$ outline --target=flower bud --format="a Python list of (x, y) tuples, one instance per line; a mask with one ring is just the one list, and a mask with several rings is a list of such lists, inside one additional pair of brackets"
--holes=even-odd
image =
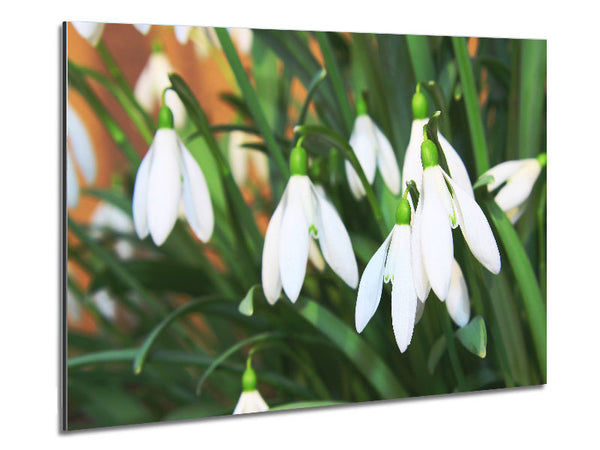
[(292, 150), (290, 154), (290, 158), (289, 162), (291, 175), (307, 175), (308, 160), (306, 151), (299, 142)]
[(247, 362), (247, 366), (242, 376), (242, 390), (245, 392), (254, 391), (256, 390), (257, 380), (256, 375), (253, 369), (252, 369), (250, 360), (249, 358)]
[(438, 151), (437, 147), (433, 141), (426, 139), (421, 146), (421, 154), (422, 164), (424, 169), (438, 165)]
[(412, 101), (412, 105), (413, 119), (417, 120), (418, 119), (425, 119), (427, 116), (427, 111), (428, 107), (427, 100), (424, 94), (417, 90), (413, 96)]
[(158, 118), (158, 128), (160, 129), (162, 128), (173, 129), (174, 125), (173, 113), (169, 107), (165, 105), (161, 107), (159, 111)]
[(367, 109), (367, 105), (363, 97), (363, 95), (359, 95), (357, 101), (356, 106), (357, 116), (366, 115), (367, 115), (368, 111)]
[(409, 203), (407, 199), (403, 198), (400, 202), (397, 208), (396, 213), (396, 224), (401, 225), (410, 225), (411, 217), (411, 208)]
[(536, 158), (541, 168), (545, 167), (547, 163), (547, 154), (545, 153), (541, 153)]

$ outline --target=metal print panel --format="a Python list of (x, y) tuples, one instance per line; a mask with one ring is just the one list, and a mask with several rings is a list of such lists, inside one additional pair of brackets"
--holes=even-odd
[(64, 428), (70, 430), (312, 407), (540, 384), (546, 383), (546, 42), (530, 40), (89, 23), (65, 23), (64, 192), (66, 244), (64, 256)]

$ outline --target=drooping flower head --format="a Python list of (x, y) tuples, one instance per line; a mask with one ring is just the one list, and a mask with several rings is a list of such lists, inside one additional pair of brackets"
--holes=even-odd
[(67, 109), (67, 137), (66, 170), (67, 206), (71, 208), (76, 207), (79, 197), (79, 184), (77, 171), (80, 172), (85, 182), (89, 184), (94, 182), (97, 174), (96, 159), (94, 151), (88, 131), (80, 117), (72, 107), (68, 104)]
[(418, 296), (423, 302), (427, 297), (430, 287), (441, 300), (446, 300), (449, 291), (453, 267), (454, 252), (452, 229), (459, 226), (467, 244), (473, 255), (491, 272), (497, 274), (500, 270), (500, 256), (494, 236), (487, 220), (481, 209), (474, 199), (472, 192), (466, 190), (441, 169), (438, 163), (438, 149), (433, 141), (426, 139), (421, 146), (421, 157), (423, 166), (422, 187), (413, 225), (413, 266), (415, 283)]
[(524, 211), (527, 200), (531, 193), (535, 183), (547, 161), (546, 153), (543, 153), (534, 158), (519, 160), (508, 161), (501, 163), (485, 172), (482, 177), (489, 176), (493, 176), (493, 181), (487, 185), (487, 189), (491, 192), (502, 186), (498, 191), (495, 197), (495, 201), (507, 215), (513, 224), (520, 218)]
[[(357, 115), (349, 142), (352, 147), (369, 183), (372, 184), (375, 178), (376, 169), (378, 168), (387, 187), (396, 195), (400, 193), (400, 173), (395, 155), (390, 142), (367, 113), (366, 101), (360, 95), (357, 104)], [(366, 194), (357, 173), (349, 162), (345, 161), (346, 176), (353, 196), (357, 199), (363, 198)]]
[(234, 410), (232, 414), (242, 414), (268, 411), (269, 407), (268, 406), (257, 389), (257, 379), (255, 371), (251, 368), (251, 359), (248, 357), (246, 368), (242, 376), (242, 392)]
[(140, 165), (136, 177), (133, 198), (133, 215), (136, 234), (143, 240), (149, 233), (157, 247), (162, 245), (170, 233), (177, 219), (181, 203), (189, 225), (200, 240), (207, 242), (211, 237), (214, 225), (214, 216), (210, 196), (205, 178), (200, 167), (195, 159), (179, 138), (173, 128), (173, 115), (169, 107), (163, 106), (159, 113), (158, 129), (151, 145)]
[(185, 107), (176, 93), (172, 90), (166, 90), (171, 84), (168, 75), (174, 71), (173, 67), (157, 41), (153, 45), (152, 51), (147, 63), (140, 74), (134, 89), (134, 94), (137, 100), (146, 111), (151, 112), (162, 105), (163, 101), (162, 97), (164, 92), (164, 103), (172, 110), (176, 127), (179, 128), (185, 123), (186, 115)]
[(252, 136), (244, 131), (236, 130), (231, 132), (229, 136), (228, 155), (233, 177), (238, 186), (242, 186), (248, 182), (250, 173), (254, 174), (256, 178), (260, 183), (265, 185), (269, 183), (269, 163), (267, 155), (263, 152), (242, 146), (244, 143), (253, 141)]
[[(423, 130), (428, 122), (427, 112), (428, 108), (427, 100), (424, 94), (420, 90), (418, 84), (417, 89), (412, 99), (412, 103), (413, 119), (410, 138), (405, 154), (402, 176), (403, 189), (405, 189), (409, 181), (414, 181), (419, 192), (422, 190), (422, 181), (423, 167), (421, 159), (421, 145), (423, 141)], [(449, 174), (458, 185), (466, 192), (473, 196), (472, 187), (468, 173), (461, 158), (452, 146), (441, 133), (438, 132), (438, 140), (448, 166)]]
[(355, 317), (355, 327), (360, 334), (376, 311), (380, 301), (384, 283), (392, 282), (392, 324), (397, 344), (402, 353), (406, 350), (411, 341), (417, 313), (418, 301), (417, 294), (414, 286), (411, 253), (411, 207), (405, 196), (397, 207), (396, 224), (388, 236), (373, 256), (367, 265), (362, 275), (358, 290)]
[(318, 239), (324, 259), (332, 269), (345, 283), (354, 289), (358, 282), (358, 268), (349, 236), (334, 207), (324, 194), (315, 188), (307, 174), (307, 155), (300, 141), (290, 154), (290, 167), (291, 175), (282, 197), (270, 220), (265, 237), (262, 259), (262, 284), (265, 295), (270, 304), (274, 304), (279, 298), (282, 288), (292, 302), (296, 301), (303, 285), (308, 257), (310, 239)]

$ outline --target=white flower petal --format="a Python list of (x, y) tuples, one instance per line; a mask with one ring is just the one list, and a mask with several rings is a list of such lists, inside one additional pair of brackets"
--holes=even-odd
[(303, 284), (308, 256), (309, 227), (305, 215), (303, 201), (303, 184), (306, 177), (296, 175), (289, 178), (287, 189), (287, 197), (281, 225), (281, 236), (279, 246), (279, 266), (282, 285), (285, 292), (292, 302), (296, 302)]
[(413, 217), (411, 243), (412, 268), (413, 272), (413, 279), (416, 293), (421, 302), (425, 302), (429, 294), (431, 287), (423, 263), (421, 245), (421, 226), (422, 218), (423, 202), (419, 201), (417, 209)]
[(415, 317), (415, 324), (417, 324), (421, 319), (423, 315), (425, 306), (425, 303), (424, 303), (419, 300), (417, 301), (417, 305)]
[(149, 24), (133, 24), (133, 25), (141, 34), (146, 35), (149, 31), (151, 27), (151, 25)]
[(187, 220), (194, 232), (203, 242), (207, 242), (210, 238), (212, 234), (214, 225), (214, 216), (208, 187), (202, 171), (196, 160), (185, 146), (182, 141), (178, 139), (178, 141), (182, 156), (181, 160), (182, 164), (181, 172), (183, 175), (183, 201), (185, 213)]
[(242, 393), (234, 410), (233, 414), (240, 414), (261, 412), (268, 411), (268, 406), (258, 391), (254, 391), (242, 392)]
[(395, 271), (395, 264), (402, 250), (401, 248), (400, 235), (398, 232), (399, 228), (398, 224), (393, 226), (392, 232), (392, 236), (388, 251), (388, 255), (387, 257), (383, 275), (383, 279), (385, 283), (391, 282), (393, 278)]
[[(377, 142), (374, 130), (374, 124), (368, 115), (361, 115), (356, 118), (351, 136), (349, 142), (356, 156), (368, 182), (372, 184), (375, 178), (376, 164), (376, 150)], [(365, 195), (364, 190), (358, 176), (350, 163), (346, 161), (346, 172), (351, 189), (356, 199), (360, 198)]]
[(248, 55), (251, 50), (253, 38), (252, 30), (248, 28), (229, 28), (228, 30), (240, 53)]
[(97, 173), (96, 160), (90, 137), (86, 128), (76, 111), (69, 106), (67, 109), (67, 130), (68, 137), (75, 162), (80, 169), (84, 178), (88, 184), (95, 181)]
[(526, 210), (527, 202), (524, 202), (524, 203), (510, 210), (506, 211), (506, 214), (509, 219), (513, 225), (516, 223)]
[(67, 199), (66, 197), (67, 206), (71, 208), (75, 207), (77, 205), (79, 196), (79, 186), (76, 174), (70, 156), (67, 150), (66, 157), (66, 183)]
[(309, 253), (308, 258), (312, 265), (320, 272), (321, 272), (325, 269), (326, 265), (325, 261), (322, 256), (318, 246), (313, 239), (309, 239)]
[(453, 255), (453, 242), (450, 221), (445, 203), (445, 196), (450, 196), (443, 180), (442, 170), (438, 166), (426, 168), (423, 173), (423, 188), (421, 200), (423, 205), (421, 228), (421, 248), (423, 263), (427, 276), (433, 290), (440, 300), (445, 300), (448, 291), (451, 274)]
[(185, 45), (188, 41), (192, 27), (190, 26), (174, 26), (174, 31), (176, 39), (182, 44)]
[(136, 176), (133, 194), (133, 220), (136, 233), (140, 239), (144, 239), (149, 234), (147, 218), (148, 198), (148, 183), (151, 164), (153, 151), (153, 144), (152, 144), (138, 168)]
[(111, 296), (107, 288), (103, 288), (93, 294), (92, 298), (97, 307), (99, 311), (104, 317), (110, 321), (114, 321), (116, 317), (116, 310), (117, 306), (115, 300)]
[[(185, 124), (185, 120), (187, 116), (186, 110), (184, 105), (177, 93), (172, 90), (168, 90), (165, 95), (165, 103), (171, 110), (173, 114), (174, 122), (174, 126), (177, 128), (181, 128)], [(159, 89), (161, 93), (166, 86)], [(165, 74), (169, 74), (166, 71)], [(170, 86), (170, 80), (169, 83)]]
[(513, 177), (509, 179), (507, 183), (498, 193), (495, 198), (497, 204), (504, 211), (508, 211), (524, 203), (530, 195), (534, 185), (542, 169), (536, 159), (525, 160), (524, 164), (520, 169)]
[(399, 246), (398, 253), (394, 267), (394, 274), (392, 284), (392, 302), (391, 309), (393, 329), (397, 344), (401, 352), (405, 352), (412, 338), (416, 316), (418, 302), (413, 282), (410, 251), (411, 242), (410, 229), (410, 225), (399, 225), (396, 234), (398, 236)]
[(527, 160), (515, 160), (511, 161), (506, 161), (497, 165), (485, 172), (482, 176), (494, 176), (494, 181), (487, 185), (488, 191), (492, 191), (494, 190), (514, 175), (525, 165)]
[(398, 195), (400, 191), (400, 172), (394, 151), (389, 141), (382, 131), (378, 128), (376, 124), (373, 124), (374, 133), (378, 144), (377, 153), (377, 165), (384, 181), (389, 190), (395, 195)]
[(182, 185), (180, 167), (180, 153), (176, 135), (174, 129), (159, 129), (154, 136), (152, 157), (148, 180), (147, 211), (148, 229), (153, 240), (157, 246), (162, 245), (170, 233), (176, 221), (178, 213), (181, 196)]
[(438, 134), (438, 139), (441, 145), (448, 167), (452, 179), (468, 193), (472, 198), (474, 196), (470, 179), (464, 163), (456, 151), (440, 132)]
[(454, 259), (452, 270), (452, 274), (449, 291), (445, 302), (449, 314), (452, 319), (459, 327), (463, 327), (468, 324), (470, 317), (470, 304), (467, 286), (462, 272), (458, 263)]
[(248, 149), (248, 158), (251, 163), (254, 170), (259, 181), (265, 184), (269, 184), (269, 161), (268, 157), (264, 152), (252, 149)]
[(246, 149), (240, 146), (249, 140), (249, 136), (245, 133), (236, 129), (229, 134), (228, 153), (230, 165), (235, 183), (242, 186), (246, 181), (248, 176), (248, 159)]
[(335, 273), (347, 284), (354, 289), (358, 283), (358, 269), (350, 238), (345, 227), (332, 204), (315, 189), (313, 191), (317, 206), (317, 211), (318, 231), (319, 241), (323, 255), (326, 261)]
[(383, 287), (383, 275), (390, 242), (392, 238), (393, 230), (386, 239), (373, 256), (367, 265), (363, 273), (359, 284), (357, 298), (355, 313), (355, 324), (357, 332), (361, 333), (377, 309), (380, 301)]
[(283, 194), (280, 202), (273, 214), (268, 225), (265, 237), (263, 249), (262, 259), (261, 280), (264, 293), (267, 300), (272, 306), (279, 298), (282, 289), (279, 266), (279, 255), (281, 224), (286, 203), (287, 193), (287, 188)]
[(151, 111), (153, 108), (157, 100), (155, 92), (155, 86), (151, 63), (148, 62), (139, 75), (134, 88), (134, 96), (141, 106), (147, 111)]
[(405, 153), (402, 174), (403, 189), (407, 186), (408, 181), (413, 180), (415, 183), (419, 192), (422, 192), (422, 173), (423, 171), (421, 159), (421, 145), (424, 141), (423, 132), (423, 128), (427, 123), (429, 119), (418, 119), (412, 121), (411, 133), (408, 145)]
[(104, 23), (84, 22), (72, 22), (74, 27), (80, 35), (86, 39), (92, 46), (96, 46), (100, 40), (102, 35), (105, 24)]
[(484, 214), (479, 206), (471, 196), (453, 181), (450, 177), (446, 177), (454, 192), (454, 197), (457, 208), (458, 218), (462, 233), (473, 255), (491, 272), (495, 274), (499, 273), (501, 266), (499, 251), (492, 231), (488, 222)]

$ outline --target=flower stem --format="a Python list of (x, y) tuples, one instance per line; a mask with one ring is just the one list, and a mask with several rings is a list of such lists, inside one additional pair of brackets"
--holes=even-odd
[(439, 308), (441, 312), (441, 320), (451, 364), (457, 380), (457, 387), (459, 391), (465, 391), (466, 389), (465, 376), (460, 363), (451, 322), (449, 316), (443, 307)]
[(473, 149), (478, 176), (484, 173), (489, 167), (489, 163), (487, 147), (481, 114), (479, 106), (474, 78), (466, 44), (464, 37), (452, 37), (453, 46), (463, 90), (466, 110)]
[(218, 37), (226, 57), (229, 63), (253, 117), (261, 133), (269, 151), (273, 157), (279, 169), (286, 179), (289, 175), (289, 171), (284, 156), (273, 135), (260, 105), (257, 95), (249, 81), (248, 76), (244, 69), (227, 30), (223, 28), (215, 28)]

